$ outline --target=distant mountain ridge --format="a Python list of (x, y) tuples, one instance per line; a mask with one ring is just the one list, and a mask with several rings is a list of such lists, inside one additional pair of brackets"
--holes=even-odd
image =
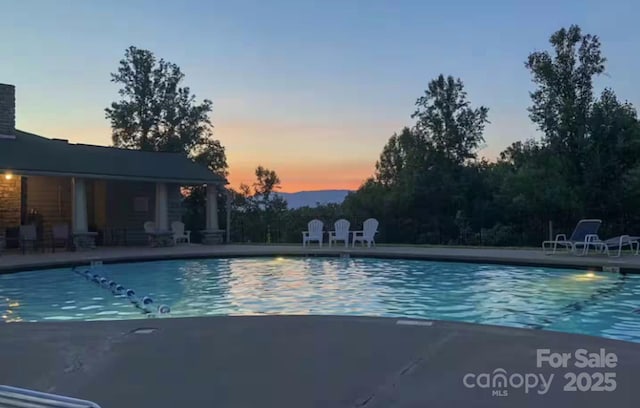
[(319, 204), (328, 204), (333, 203), (338, 204), (342, 203), (347, 195), (352, 190), (317, 190), (315, 191), (303, 191), (291, 193), (277, 193), (278, 195), (286, 200), (290, 209), (294, 209), (306, 206), (315, 207)]

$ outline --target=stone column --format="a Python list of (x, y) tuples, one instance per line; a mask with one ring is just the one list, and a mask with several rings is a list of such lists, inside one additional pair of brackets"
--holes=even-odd
[(72, 203), (72, 236), (74, 247), (78, 250), (90, 249), (95, 248), (95, 238), (97, 233), (88, 231), (87, 203), (86, 184), (86, 179), (75, 177), (72, 180), (72, 192), (73, 196)]
[(155, 213), (155, 222), (156, 230), (162, 232), (169, 230), (168, 219), (168, 202), (167, 185), (164, 183), (156, 183)]

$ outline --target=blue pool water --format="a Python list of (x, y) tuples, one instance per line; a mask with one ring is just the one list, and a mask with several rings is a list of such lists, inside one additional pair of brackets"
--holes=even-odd
[[(575, 270), (400, 260), (322, 258), (232, 258), (169, 261), (106, 265), (95, 268), (95, 272), (136, 291), (139, 297), (147, 295), (153, 298), (155, 304), (168, 304), (171, 309), (170, 317), (213, 315), (308, 314), (362, 315), (437, 319), (573, 332), (640, 342), (640, 314), (633, 312), (640, 308), (640, 276)], [(133, 306), (125, 296), (118, 296), (72, 272), (70, 268), (0, 275), (0, 311), (4, 321), (99, 320), (143, 318), (146, 314)]]

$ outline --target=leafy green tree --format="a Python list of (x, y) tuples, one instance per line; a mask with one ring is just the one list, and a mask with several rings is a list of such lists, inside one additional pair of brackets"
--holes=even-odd
[(609, 225), (613, 222), (617, 222), (621, 228), (628, 216), (624, 200), (620, 199), (626, 194), (624, 182), (625, 176), (637, 165), (640, 158), (640, 126), (635, 108), (631, 104), (620, 102), (613, 91), (609, 89), (605, 89), (599, 99), (594, 103), (589, 120), (589, 134), (588, 147), (586, 156), (588, 164), (585, 171), (586, 208), (592, 215), (608, 219)]
[(599, 37), (588, 34), (583, 34), (579, 26), (573, 25), (567, 29), (563, 28), (554, 33), (549, 40), (553, 50), (553, 54), (547, 51), (538, 51), (530, 54), (525, 65), (531, 72), (537, 89), (530, 94), (533, 103), (529, 110), (531, 119), (545, 135), (545, 140), (556, 153), (569, 163), (567, 174), (572, 183), (580, 184), (583, 180), (589, 116), (593, 101), (593, 78), (604, 72), (606, 59), (601, 54)]
[(224, 176), (228, 173), (224, 148), (221, 143), (213, 138), (212, 127), (209, 116), (212, 110), (212, 102), (206, 99), (198, 104), (189, 87), (181, 86), (185, 76), (176, 64), (158, 58), (150, 51), (131, 46), (125, 52), (125, 57), (120, 62), (117, 72), (111, 74), (111, 81), (121, 86), (119, 93), (122, 99), (105, 109), (106, 117), (111, 123), (113, 144), (118, 147), (152, 151), (183, 152), (208, 166), (211, 170)]
[(462, 81), (451, 76), (445, 78), (442, 74), (430, 82), (423, 96), (416, 100), (416, 110), (411, 117), (417, 119), (415, 130), (429, 141), (434, 151), (442, 155), (453, 163), (460, 165), (470, 159), (475, 159), (477, 150), (484, 142), (483, 131), (487, 122), (488, 108), (482, 106), (475, 109), (471, 107)]
[(411, 179), (424, 168), (428, 150), (428, 144), (424, 137), (416, 132), (412, 132), (409, 128), (405, 127), (400, 134), (393, 134), (384, 147), (379, 159), (376, 163), (376, 169), (375, 180), (385, 186), (390, 187), (398, 186), (403, 183), (411, 183)]

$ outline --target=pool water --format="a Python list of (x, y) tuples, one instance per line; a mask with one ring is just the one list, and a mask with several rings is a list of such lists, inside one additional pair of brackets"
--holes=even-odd
[[(169, 317), (215, 315), (303, 314), (360, 315), (436, 319), (572, 332), (640, 342), (640, 296), (640, 276), (578, 270), (399, 260), (322, 258), (230, 258), (221, 259), (184, 260), (105, 265), (94, 268), (94, 272), (135, 291), (138, 297), (150, 296), (156, 305), (165, 304), (172, 308)], [(0, 275), (0, 312), (4, 321), (104, 320), (152, 317), (133, 305), (125, 295), (117, 295), (73, 272), (71, 267)]]

